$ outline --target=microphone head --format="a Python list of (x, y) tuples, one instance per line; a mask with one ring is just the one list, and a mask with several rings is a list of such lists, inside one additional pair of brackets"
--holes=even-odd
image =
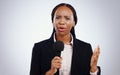
[(61, 41), (57, 41), (53, 44), (53, 48), (55, 52), (56, 56), (60, 56), (61, 55), (61, 51), (63, 51), (64, 47), (64, 43)]

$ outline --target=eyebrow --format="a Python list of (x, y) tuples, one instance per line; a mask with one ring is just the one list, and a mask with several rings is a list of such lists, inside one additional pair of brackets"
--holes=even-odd
[[(69, 17), (70, 19), (71, 16), (64, 15), (66, 16), (63, 17)], [(61, 17), (61, 15), (56, 15), (56, 17)]]

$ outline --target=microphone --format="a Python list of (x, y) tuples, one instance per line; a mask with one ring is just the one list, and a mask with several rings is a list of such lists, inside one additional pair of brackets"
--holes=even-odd
[(61, 51), (63, 51), (64, 47), (64, 43), (61, 41), (56, 41), (53, 45), (53, 50), (55, 51), (55, 55), (60, 57), (61, 55)]

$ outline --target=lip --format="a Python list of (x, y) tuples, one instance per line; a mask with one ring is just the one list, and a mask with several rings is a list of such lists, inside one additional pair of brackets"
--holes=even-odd
[(58, 30), (60, 32), (64, 32), (65, 30), (65, 28), (63, 27), (59, 27)]

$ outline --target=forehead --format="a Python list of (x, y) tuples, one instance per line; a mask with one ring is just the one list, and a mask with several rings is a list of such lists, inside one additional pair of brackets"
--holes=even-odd
[(55, 15), (69, 15), (67, 16), (71, 15), (69, 16), (73, 15), (73, 13), (71, 9), (69, 7), (65, 6), (61, 6), (59, 7), (58, 7), (55, 13)]

